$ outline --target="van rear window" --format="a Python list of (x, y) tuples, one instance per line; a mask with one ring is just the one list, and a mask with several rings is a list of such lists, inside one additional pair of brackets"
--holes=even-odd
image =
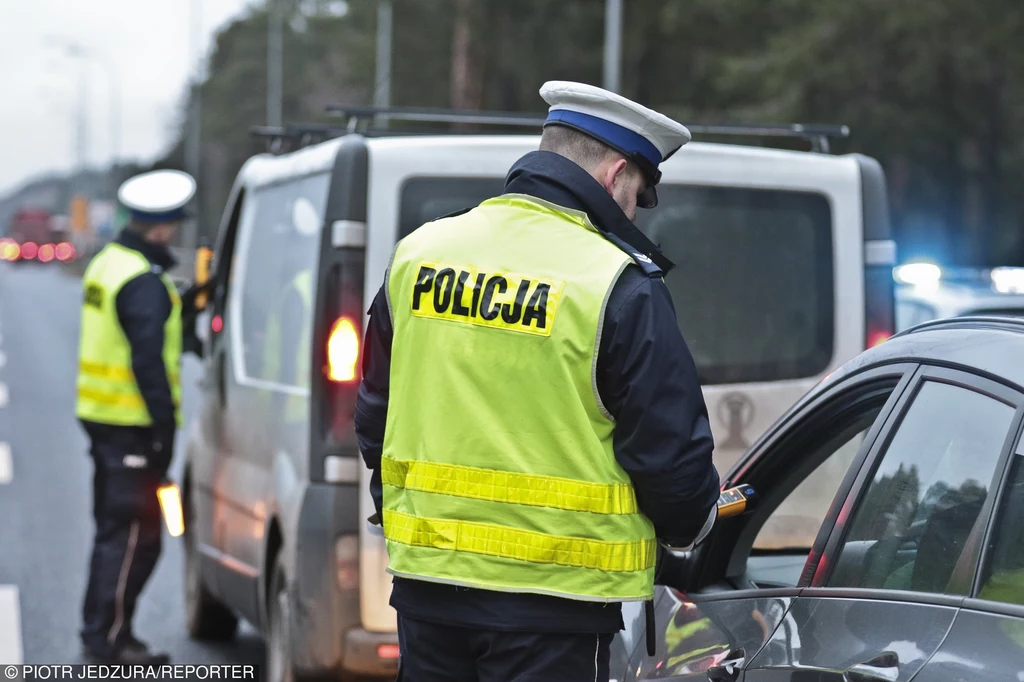
[[(825, 370), (832, 360), (834, 340), (834, 302), (831, 209), (826, 197), (813, 193), (773, 190), (664, 185), (659, 188), (659, 208), (639, 212), (637, 224), (678, 266), (665, 278), (676, 307), (679, 324), (694, 356), (701, 379), (704, 385), (782, 380), (813, 376)], [(502, 193), (502, 178), (420, 178), (409, 179), (402, 188), (399, 237), (404, 237), (424, 223)]]
[(831, 210), (828, 200), (820, 194), (776, 190), (665, 185), (659, 186), (659, 206), (651, 211), (639, 211), (637, 224), (677, 266), (665, 279), (673, 297), (679, 324), (695, 359), (703, 385), (784, 380), (814, 376), (825, 370), (833, 359), (834, 331), (834, 292)]

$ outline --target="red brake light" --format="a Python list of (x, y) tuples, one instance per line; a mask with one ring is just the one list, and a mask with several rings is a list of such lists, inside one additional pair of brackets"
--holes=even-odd
[(891, 334), (885, 331), (869, 331), (868, 338), (868, 347), (872, 348), (884, 342), (890, 338)]
[(68, 242), (62, 242), (56, 246), (55, 253), (57, 259), (62, 262), (65, 262), (74, 258), (75, 256), (75, 250), (73, 245)]
[(27, 260), (35, 259), (38, 253), (39, 248), (37, 244), (33, 242), (26, 242), (21, 247), (21, 257)]
[(55, 256), (55, 247), (51, 244), (45, 244), (38, 248), (38, 260), (45, 263), (52, 261)]
[(327, 373), (330, 380), (336, 382), (351, 382), (357, 378), (357, 367), (359, 358), (360, 344), (359, 334), (353, 321), (349, 318), (344, 316), (337, 319), (332, 326), (327, 344)]
[(223, 321), (222, 316), (218, 315), (214, 315), (211, 320), (211, 330), (215, 333), (220, 333), (223, 328)]
[(398, 644), (382, 644), (377, 646), (377, 654), (380, 659), (398, 659), (400, 655), (400, 649)]

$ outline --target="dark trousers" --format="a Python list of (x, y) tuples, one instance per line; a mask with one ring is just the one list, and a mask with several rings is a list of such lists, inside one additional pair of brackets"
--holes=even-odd
[(398, 632), (401, 656), (398, 682), (608, 682), (610, 651), (613, 634), (530, 633), (491, 631), (458, 627), (411, 619), (398, 615)]
[(150, 441), (144, 429), (83, 423), (92, 441), (90, 453), (94, 464), (93, 493), (93, 512), (95, 523), (95, 534), (83, 611), (82, 642), (96, 656), (111, 656), (133, 638), (132, 621), (137, 599), (157, 563), (161, 548), (161, 516), (156, 491), (164, 473), (153, 468), (146, 454)]

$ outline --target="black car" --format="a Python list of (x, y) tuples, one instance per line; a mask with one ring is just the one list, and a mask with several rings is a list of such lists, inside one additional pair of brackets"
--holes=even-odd
[(1024, 320), (992, 317), (937, 321), (909, 330), (864, 353), (823, 380), (768, 431), (723, 478), (723, 487), (747, 484), (759, 493), (759, 506), (745, 515), (720, 519), (711, 536), (693, 552), (672, 555), (662, 564), (656, 600), (656, 655), (647, 655), (644, 611), (639, 605), (626, 608), (627, 628), (617, 640), (612, 679), (831, 681), (911, 680), (928, 682), (1024, 680), (1024, 368)]

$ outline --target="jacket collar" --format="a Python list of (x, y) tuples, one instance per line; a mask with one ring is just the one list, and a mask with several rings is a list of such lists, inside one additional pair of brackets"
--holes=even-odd
[(165, 271), (169, 270), (177, 265), (177, 261), (167, 247), (150, 243), (137, 234), (125, 228), (117, 237), (116, 242), (125, 247), (139, 252), (152, 264)]
[(628, 253), (642, 266), (653, 263), (662, 273), (666, 273), (675, 266), (628, 218), (614, 200), (592, 176), (572, 161), (553, 152), (538, 151), (528, 153), (513, 165), (506, 178), (505, 192), (532, 196), (563, 207), (585, 212), (593, 224), (611, 241)]

